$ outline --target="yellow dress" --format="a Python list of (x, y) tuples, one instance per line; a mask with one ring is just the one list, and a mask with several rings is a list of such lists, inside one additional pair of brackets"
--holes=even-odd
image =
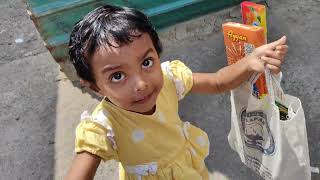
[(180, 61), (176, 60), (171, 62), (168, 61), (161, 64), (163, 73), (164, 84), (156, 102), (156, 111), (151, 115), (144, 115), (122, 109), (109, 102), (104, 100), (99, 104), (91, 115), (87, 111), (82, 114), (80, 123), (76, 129), (76, 134), (75, 151), (78, 152), (86, 151), (99, 156), (104, 160), (114, 159), (120, 162), (119, 174), (120, 180), (189, 180), (208, 179), (208, 172), (206, 167), (204, 161), (209, 152), (209, 142), (207, 134), (203, 131), (187, 122), (182, 122), (178, 114), (178, 101), (184, 97), (190, 90), (193, 84), (192, 74), (191, 70)]

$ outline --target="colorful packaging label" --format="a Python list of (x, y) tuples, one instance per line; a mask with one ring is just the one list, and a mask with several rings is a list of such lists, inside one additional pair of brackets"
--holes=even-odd
[[(236, 62), (252, 52), (255, 48), (260, 46), (266, 44), (266, 40), (263, 28), (255, 26), (241, 24), (237, 23), (229, 22), (222, 25), (223, 29), (224, 39), (226, 50), (228, 64), (230, 65)], [(263, 97), (267, 92), (266, 82), (264, 73), (263, 75), (262, 73), (253, 86), (253, 95), (259, 98)]]
[(244, 24), (256, 26), (263, 27), (266, 38), (267, 36), (267, 27), (266, 12), (266, 8), (264, 5), (258, 4), (251, 2), (245, 1), (241, 3), (241, 7), (242, 19)]

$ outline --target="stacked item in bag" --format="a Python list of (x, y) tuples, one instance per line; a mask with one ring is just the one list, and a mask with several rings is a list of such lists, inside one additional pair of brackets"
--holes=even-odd
[[(309, 154), (307, 136), (304, 113), (300, 100), (297, 98), (284, 93), (281, 87), (279, 76), (271, 74), (267, 68), (265, 72), (260, 74), (256, 73), (246, 82), (239, 87), (231, 91), (231, 129), (228, 138), (229, 143), (232, 149), (236, 151), (240, 157), (242, 162), (265, 179), (270, 180), (310, 180), (311, 176)], [(267, 43), (266, 9), (264, 5), (257, 4), (245, 1), (241, 3), (242, 16), (244, 24), (230, 22), (223, 24), (223, 31), (227, 57), (228, 65), (235, 63), (251, 53), (256, 48)]]

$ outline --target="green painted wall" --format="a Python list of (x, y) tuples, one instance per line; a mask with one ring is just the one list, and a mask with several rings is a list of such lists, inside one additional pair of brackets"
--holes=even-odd
[(74, 24), (75, 23), (88, 12), (95, 8), (107, 4), (111, 4), (132, 7), (139, 9), (146, 13), (150, 18), (157, 30), (161, 29), (179, 22), (183, 21), (211, 12), (233, 5), (239, 4), (242, 0), (45, 0), (27, 0), (28, 7), (33, 21), (46, 44), (46, 46), (57, 61), (64, 61), (67, 57), (67, 43), (69, 39), (69, 35)]

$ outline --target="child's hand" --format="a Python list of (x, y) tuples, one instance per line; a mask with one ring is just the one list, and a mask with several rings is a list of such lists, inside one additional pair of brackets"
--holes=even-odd
[(249, 71), (260, 72), (264, 72), (265, 65), (273, 73), (279, 73), (280, 71), (280, 67), (284, 60), (285, 55), (286, 55), (288, 50), (288, 46), (286, 44), (286, 40), (287, 40), (286, 36), (283, 36), (282, 38), (278, 40), (268, 44), (261, 46), (257, 48), (247, 57), (248, 59), (248, 65)]

